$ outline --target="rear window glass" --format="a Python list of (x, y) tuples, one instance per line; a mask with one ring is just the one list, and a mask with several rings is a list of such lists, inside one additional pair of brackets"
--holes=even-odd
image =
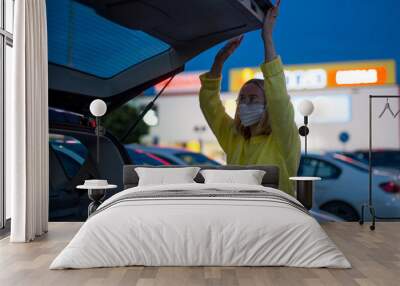
[[(376, 151), (372, 153), (372, 166), (377, 167), (399, 168), (400, 164), (400, 151)], [(349, 155), (353, 158), (368, 164), (369, 160), (369, 153), (367, 152), (356, 152), (352, 154)]]
[(68, 154), (65, 153), (59, 149), (52, 147), (64, 169), (65, 172), (68, 177), (71, 178), (77, 174), (79, 172), (81, 165), (80, 163)]
[(302, 157), (300, 161), (300, 164), (298, 174), (300, 176), (317, 176), (322, 178), (323, 179), (335, 179), (339, 177), (341, 173), (341, 170), (337, 167), (330, 163), (320, 159), (306, 157)]
[[(49, 139), (49, 143), (50, 147), (58, 160), (58, 164), (62, 164), (61, 165), (65, 173), (64, 176), (71, 178), (75, 176), (78, 172), (85, 161), (88, 155), (88, 151), (86, 147), (79, 141), (73, 137), (55, 134), (50, 134)], [(55, 162), (49, 162), (52, 163), (57, 163)]]
[(95, 10), (82, 4), (72, 0), (47, 0), (48, 46), (48, 50), (49, 62), (90, 74), (103, 78), (109, 78), (143, 61), (159, 54), (169, 49), (169, 45), (151, 36), (144, 32), (127, 28), (108, 20), (97, 14)]

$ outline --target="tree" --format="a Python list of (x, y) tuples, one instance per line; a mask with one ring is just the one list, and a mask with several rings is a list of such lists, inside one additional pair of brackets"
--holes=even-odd
[[(106, 129), (112, 134), (119, 139), (123, 137), (132, 124), (138, 119), (139, 113), (138, 109), (128, 103), (105, 115), (103, 123)], [(122, 143), (126, 144), (133, 143), (138, 143), (141, 137), (148, 134), (149, 130), (149, 126), (142, 121), (141, 121), (136, 128)]]

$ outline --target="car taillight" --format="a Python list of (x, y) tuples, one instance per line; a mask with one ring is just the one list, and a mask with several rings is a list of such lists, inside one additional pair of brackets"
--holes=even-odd
[(379, 185), (382, 190), (389, 193), (399, 193), (400, 191), (400, 186), (394, 182), (392, 181), (388, 182), (382, 183)]

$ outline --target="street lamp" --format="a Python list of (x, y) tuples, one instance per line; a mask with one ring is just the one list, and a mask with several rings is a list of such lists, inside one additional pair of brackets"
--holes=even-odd
[(304, 125), (299, 128), (299, 134), (304, 137), (305, 137), (305, 156), (307, 156), (307, 135), (309, 134), (308, 121), (308, 117), (312, 114), (314, 110), (314, 106), (312, 102), (309, 100), (302, 100), (298, 106), (298, 108), (299, 112), (303, 115), (304, 119)]
[(91, 103), (89, 108), (92, 115), (95, 116), (96, 122), (96, 127), (95, 131), (97, 139), (97, 163), (99, 163), (100, 151), (100, 134), (101, 130), (100, 121), (100, 117), (101, 117), (105, 114), (107, 110), (107, 106), (105, 102), (100, 99), (96, 99), (91, 102)]
[[(313, 207), (314, 195), (314, 182), (322, 179), (319, 177), (314, 177), (298, 176), (296, 177), (290, 177), (289, 179), (296, 182), (296, 187), (295, 191), (297, 200), (300, 201), (309, 211)], [(308, 118), (312, 113), (314, 111), (314, 107), (313, 103), (309, 100), (302, 100), (298, 106), (299, 112), (303, 115), (304, 119), (304, 125), (299, 128), (299, 134), (305, 138), (305, 156), (307, 156), (307, 135), (309, 134), (308, 123)]]

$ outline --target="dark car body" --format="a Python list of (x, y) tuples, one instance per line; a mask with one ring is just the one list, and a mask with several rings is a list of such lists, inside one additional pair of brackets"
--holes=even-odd
[(105, 101), (109, 112), (124, 104), (155, 84), (184, 70), (185, 63), (202, 52), (225, 40), (259, 28), (267, 8), (272, 6), (269, 0), (200, 0), (186, 1), (172, 0), (168, 1), (154, 0), (142, 1), (124, 0), (46, 0), (48, 33), (50, 132), (55, 141), (49, 143), (50, 163), (50, 220), (85, 220), (87, 216), (88, 199), (85, 191), (76, 191), (76, 186), (83, 183), (85, 179), (107, 179), (110, 183), (118, 185), (117, 189), (107, 192), (107, 197), (122, 190), (122, 169), (124, 164), (131, 164), (146, 159), (153, 159), (152, 164), (163, 162), (144, 154), (125, 149), (118, 138), (106, 131), (100, 138), (100, 156), (97, 162), (95, 126), (90, 114), (89, 105), (95, 99), (99, 98)]

